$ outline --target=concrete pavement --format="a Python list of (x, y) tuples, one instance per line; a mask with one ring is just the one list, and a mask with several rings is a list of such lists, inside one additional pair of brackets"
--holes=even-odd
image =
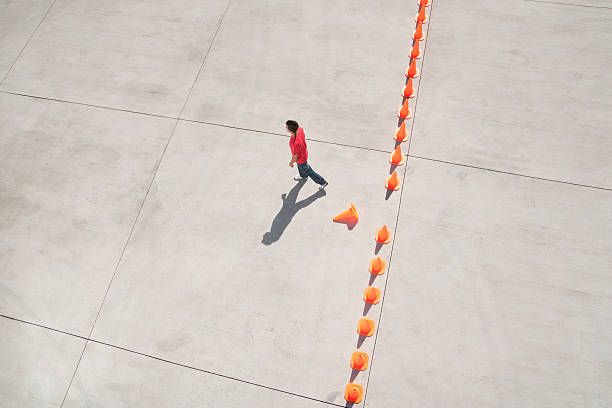
[[(569, 4), (523, 0), (431, 1), (414, 114), (407, 164), (398, 169), (403, 188), (387, 197), (383, 182), (392, 169), (388, 162), (417, 6), (412, 2), (205, 1), (58, 1), (0, 2), (0, 166), (0, 407), (226, 407), (255, 406), (310, 407), (344, 406), (343, 385), (352, 380), (365, 386), (365, 406), (380, 408), (412, 406), (439, 407), (605, 407), (612, 404), (612, 173), (609, 159), (612, 2), (573, 0)], [(283, 123), (290, 117), (305, 126), (312, 167), (331, 182), (324, 195), (313, 182), (294, 183)], [(395, 240), (378, 254), (389, 261), (388, 273), (373, 280), (366, 268), (377, 249), (372, 236), (383, 223), (393, 231)], [(330, 220), (354, 201), (361, 219), (353, 231)], [(371, 356), (370, 370), (354, 374), (347, 363), (357, 347)], [(376, 335), (359, 342), (355, 324), (364, 315), (377, 321)], [(370, 283), (385, 291), (381, 304), (364, 309), (362, 290)]]

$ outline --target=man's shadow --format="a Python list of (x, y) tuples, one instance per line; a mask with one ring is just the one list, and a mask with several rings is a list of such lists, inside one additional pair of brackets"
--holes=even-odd
[(308, 206), (318, 199), (326, 195), (325, 190), (320, 190), (308, 197), (298, 202), (296, 202), (299, 192), (304, 185), (306, 181), (300, 181), (290, 190), (288, 194), (282, 194), (281, 197), (283, 201), (282, 207), (274, 219), (269, 231), (263, 234), (262, 240), (261, 242), (265, 245), (270, 245), (279, 240), (284, 231), (295, 215), (299, 210)]

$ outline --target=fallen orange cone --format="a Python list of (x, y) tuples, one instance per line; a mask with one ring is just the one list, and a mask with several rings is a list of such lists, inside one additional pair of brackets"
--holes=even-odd
[(352, 368), (357, 370), (364, 371), (366, 370), (368, 366), (369, 358), (368, 354), (362, 352), (356, 351), (352, 353), (351, 360), (350, 364)]
[(417, 68), (416, 67), (416, 60), (414, 59), (412, 59), (408, 68), (407, 69), (405, 76), (411, 78), (416, 78), (419, 76), (419, 72)]
[(351, 203), (349, 209), (334, 217), (333, 220), (335, 222), (339, 222), (343, 223), (350, 222), (357, 222), (359, 218), (358, 214), (355, 207), (353, 203)]
[(414, 41), (414, 44), (410, 54), (410, 58), (415, 59), (420, 59), (422, 55), (421, 51), (420, 50), (420, 45), (419, 47), (420, 42), (418, 41)]
[(347, 402), (355, 403), (359, 403), (362, 401), (363, 393), (363, 387), (360, 385), (352, 383), (348, 383), (345, 389), (345, 393), (344, 397)]
[(380, 300), (381, 296), (381, 289), (369, 286), (365, 289), (364, 293), (364, 297), (363, 298), (365, 302), (373, 304), (378, 304)]
[(400, 189), (400, 182), (396, 171), (394, 171), (392, 175), (388, 178), (385, 184), (387, 190), (391, 190), (396, 191)]
[(426, 10), (425, 7), (420, 7), (419, 13), (416, 16), (414, 21), (418, 23), (419, 22), (423, 23), (423, 24), (427, 23), (427, 18), (425, 10)]
[(379, 257), (377, 257), (370, 260), (369, 271), (371, 274), (382, 275), (384, 274), (386, 266), (386, 261)]
[(396, 130), (394, 140), (401, 142), (407, 141), (406, 140), (406, 133), (405, 122), (402, 122), (402, 123), (398, 129)]
[(411, 112), (409, 106), (408, 99), (406, 99), (403, 104), (398, 111), (398, 112), (397, 116), (402, 119), (407, 119), (411, 117)]
[(375, 238), (376, 242), (383, 244), (387, 244), (390, 242), (391, 238), (391, 234), (386, 225), (382, 225), (384, 226), (377, 230)]
[(413, 87), (412, 78), (409, 78), (407, 84), (403, 87), (402, 92), (402, 96), (405, 98), (413, 98), (415, 95), (415, 91)]
[(375, 330), (375, 322), (371, 319), (365, 318), (361, 318), (358, 323), (358, 326), (357, 333), (363, 336), (369, 337), (373, 335)]
[(425, 39), (422, 29), (423, 22), (418, 22), (416, 28), (415, 32), (413, 34), (413, 40), (417, 41), (421, 41)]
[(401, 150), (401, 145), (397, 145), (396, 149), (392, 155), (391, 154), (390, 163), (393, 165), (400, 166), (404, 164), (405, 160)]

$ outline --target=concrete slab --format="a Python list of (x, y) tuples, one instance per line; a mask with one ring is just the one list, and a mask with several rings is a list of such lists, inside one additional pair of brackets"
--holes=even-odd
[(153, 174), (174, 124), (173, 120), (80, 106), (5, 94), (0, 94), (0, 110), (3, 114), (0, 123), (0, 188), (2, 192), (0, 218), (0, 313), (82, 335), (88, 335)]
[(280, 125), (290, 118), (308, 124), (307, 136), (315, 139), (388, 151), (397, 124), (395, 115), (401, 102), (401, 94), (411, 41), (413, 15), (418, 12), (416, 4), (398, 0), (379, 3), (362, 0), (329, 1), (321, 0), (306, 2), (295, 0), (254, 2), (246, 0), (233, 0), (183, 114), (185, 118), (277, 133)]
[(85, 340), (12, 320), (0, 316), (0, 358), (2, 362), (2, 370), (0, 370), (0, 399), (2, 407), (27, 407), (56, 408), (60, 406), (65, 394), (84, 347)]
[(74, 1), (58, 0), (15, 66), (2, 85), (1, 89), (20, 93), (176, 117), (181, 110), (227, 4), (227, 0), (214, 0), (204, 3), (193, 0), (183, 0), (168, 2), (135, 0), (102, 2), (95, 0)]
[[(351, 374), (349, 359), (357, 344), (357, 322), (364, 310), (362, 294), (370, 279), (368, 265), (376, 246), (374, 239), (376, 229), (386, 223), (393, 228), (400, 195), (394, 194), (386, 202), (384, 182), (389, 169), (389, 154), (314, 142), (309, 143), (310, 164), (331, 183), (324, 197), (313, 182), (297, 183), (291, 179), (297, 171), (289, 168), (288, 138), (215, 126), (184, 122), (179, 124), (161, 165), (95, 328), (93, 338), (101, 341), (236, 378), (330, 402), (343, 403), (342, 391)], [(332, 222), (332, 217), (348, 208), (353, 201), (362, 217), (353, 230)], [(368, 352), (373, 342), (367, 338), (361, 348)], [(385, 275), (375, 280), (375, 286), (384, 286)], [(379, 253), (388, 259), (388, 244)]]
[(1, 0), (0, 6), (0, 81), (4, 78), (21, 51), (47, 11), (53, 0), (34, 0), (26, 2), (19, 2), (7, 0)]
[(609, 68), (612, 64), (612, 10), (518, 1), (514, 2), (485, 0), (471, 1), (450, 0), (434, 4), (411, 149), (413, 155), (557, 180), (608, 188), (612, 188), (612, 162), (608, 157), (612, 147), (612, 140), (608, 136), (612, 131), (612, 79)]
[(606, 9), (608, 8), (612, 9), (612, 2), (609, 0), (554, 0), (523, 0), (525, 1), (559, 5), (573, 7), (583, 7), (602, 8)]
[(254, 406), (305, 408), (323, 408), (331, 405), (304, 398), (209, 374), (146, 357), (118, 349), (89, 342), (70, 390), (63, 407), (67, 408), (90, 407), (115, 407), (120, 408), (147, 407), (154, 408), (177, 407), (222, 408)]
[(606, 407), (612, 404), (612, 235), (612, 192), (603, 191), (443, 164), (410, 158), (398, 228), (366, 402), (370, 408), (415, 406), (430, 407)]

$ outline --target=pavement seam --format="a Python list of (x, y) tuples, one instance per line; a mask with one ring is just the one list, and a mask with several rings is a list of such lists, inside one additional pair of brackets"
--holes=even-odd
[(182, 114), (188, 102), (190, 96), (208, 56), (226, 15), (232, 0), (228, 0), (227, 6), (219, 20), (217, 27), (208, 47), (204, 54), (203, 59), (197, 74), (185, 99), (185, 101), (172, 129), (162, 152), (159, 160), (153, 172), (151, 180), (144, 196), (141, 202), (137, 213), (116, 265), (112, 276), (110, 280), (97, 313), (90, 330), (89, 334), (77, 363), (74, 371), (63, 398), (60, 408), (62, 408), (65, 402), (79, 367), (81, 361), (96, 324), (109, 292), (132, 236), (136, 225), (140, 217), (142, 209), (149, 195), (150, 191), (169, 145), (174, 135)]
[(595, 6), (591, 5), (577, 4), (558, 2), (551, 1), (537, 0), (524, 0), (522, 1), (528, 2), (539, 3), (555, 5), (559, 5), (570, 6), (588, 8), (607, 9), (612, 10), (612, 7), (604, 6)]
[(82, 106), (109, 110), (122, 112), (148, 116), (155, 117), (177, 120), (179, 118), (169, 116), (137, 111), (114, 107), (109, 106), (92, 104), (84, 102), (80, 102), (37, 95), (27, 94), (12, 91), (4, 90), (0, 90), (0, 94), (1, 93), (38, 99), (51, 101)]
[(33, 31), (13, 62), (4, 76), (0, 82), (0, 86), (1, 86), (13, 69), (13, 68), (21, 56), (26, 47), (27, 47), (43, 22), (44, 21), (55, 4), (57, 0), (53, 0), (49, 7)]
[(0, 314), (0, 317), (10, 320), (48, 330), (94, 343), (133, 354), (180, 367), (226, 379), (231, 380), (269, 390), (322, 403), (333, 406), (344, 407), (344, 406), (305, 395), (300, 394), (289, 391), (276, 388), (242, 379), (192, 366), (152, 355), (127, 348), (115, 345), (91, 338), (57, 329), (37, 323), (32, 322), (2, 314)]
[[(285, 138), (289, 138), (289, 135), (267, 131), (241, 127), (205, 121), (155, 114), (102, 105), (91, 104), (54, 98), (35, 95), (27, 94), (4, 90), (0, 90), (0, 93), (51, 101), (109, 110), (121, 112), (175, 120), (182, 122), (188, 122), (197, 123), (233, 129), (278, 136)], [(311, 138), (307, 138), (307, 140), (315, 142), (371, 151), (387, 153), (391, 153), (393, 152), (384, 150), (362, 146), (346, 144)]]
[(405, 181), (407, 173), (408, 161), (412, 138), (414, 126), (416, 119), (419, 95), (423, 77), (425, 58), (427, 50), (427, 43), (429, 36), (429, 29), (431, 26), (431, 19), (433, 12), (435, 1), (431, 1), (429, 7), (430, 7), (426, 32), (424, 42), (422, 48), (422, 60), (419, 80), (417, 86), (415, 99), (413, 109), (412, 122), (410, 128), (410, 138), (407, 145), (405, 164), (406, 168), (402, 178), (402, 191), (400, 195), (393, 234), (393, 243), (392, 241), (387, 266), (387, 276), (385, 280), (378, 313), (377, 328), (374, 338), (374, 342), (371, 354), (370, 364), (366, 381), (363, 400), (363, 406), (367, 406), (367, 395), (373, 366), (378, 335), (381, 329), (382, 317), (386, 292), (391, 272), (392, 259), (395, 243), (397, 239), (397, 233), (402, 201), (405, 190)]
[(516, 173), (495, 169), (480, 167), (479, 166), (461, 163), (426, 157), (414, 155), (407, 155), (410, 157), (415, 159), (431, 161), (435, 162), (464, 167), (486, 171), (509, 175), (519, 177), (532, 179), (549, 182), (568, 185), (585, 188), (607, 191), (612, 191), (612, 188), (589, 185), (578, 183), (547, 178)]
[[(208, 125), (228, 128), (278, 136), (285, 138), (289, 135), (261, 130), (203, 121), (183, 118), (179, 118), (136, 111), (106, 106), (85, 103), (20, 93), (0, 89), (0, 93), (51, 101), (117, 111), (135, 114), (169, 119), (187, 122), (199, 123)], [(571, 185), (580, 187), (612, 191), (612, 188), (598, 186), (578, 183), (512, 172), (462, 163), (428, 157), (406, 154), (407, 157), (432, 161), (465, 167), (511, 175), (539, 180)], [(323, 140), (307, 138), (307, 140), (315, 142), (376, 152), (387, 153), (394, 153), (389, 149), (389, 151), (361, 146), (345, 144)], [(417, 86), (417, 96), (414, 98), (418, 100), (418, 88), (420, 82)]]

